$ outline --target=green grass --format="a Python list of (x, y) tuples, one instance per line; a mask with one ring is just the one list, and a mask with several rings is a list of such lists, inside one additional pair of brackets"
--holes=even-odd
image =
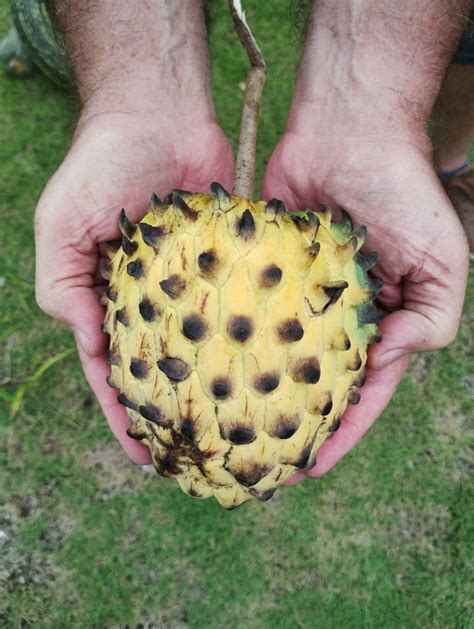
[[(213, 500), (198, 502), (185, 497), (174, 485), (131, 465), (112, 439), (96, 403), (88, 389), (75, 354), (67, 355), (28, 385), (15, 417), (10, 420), (10, 408), (19, 387), (55, 356), (73, 346), (72, 334), (40, 312), (34, 301), (33, 211), (42, 187), (66, 153), (76, 114), (75, 104), (39, 74), (26, 82), (0, 78), (0, 226), (1, 250), (0, 379), (12, 379), (0, 387), (0, 532), (0, 586), (0, 622), (13, 627), (120, 627), (151, 623), (155, 627), (385, 627), (472, 627), (474, 622), (469, 566), (473, 556), (472, 495), (468, 482), (472, 463), (467, 415), (472, 408), (472, 284), (459, 337), (449, 349), (416, 359), (386, 412), (359, 446), (326, 477), (277, 494), (268, 504), (252, 503), (232, 512), (222, 511)], [(283, 129), (296, 70), (298, 35), (289, 21), (286, 0), (272, 3), (271, 13), (257, 0), (247, 0), (249, 21), (255, 27), (270, 69), (259, 136), (258, 172), (261, 177), (265, 162)], [(236, 41), (224, 6), (215, 2), (212, 32), (215, 95), (220, 122), (236, 142), (242, 95), (238, 85), (247, 71), (247, 62)], [(8, 29), (7, 0), (0, 0), (0, 36)]]

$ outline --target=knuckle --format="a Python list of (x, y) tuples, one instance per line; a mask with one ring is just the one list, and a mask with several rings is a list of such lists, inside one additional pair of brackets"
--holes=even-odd
[(55, 318), (58, 318), (58, 315), (54, 306), (53, 296), (50, 289), (45, 285), (38, 281), (36, 284), (36, 289), (35, 293), (36, 301), (40, 309), (47, 314)]
[(452, 343), (455, 339), (457, 335), (459, 324), (456, 320), (450, 318), (444, 320), (437, 325), (436, 332), (433, 336), (433, 349), (440, 349), (446, 347)]

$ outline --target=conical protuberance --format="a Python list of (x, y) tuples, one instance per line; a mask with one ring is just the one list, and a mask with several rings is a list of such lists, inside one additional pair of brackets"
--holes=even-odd
[(330, 210), (287, 213), (281, 201), (254, 202), (230, 195), (219, 183), (212, 183), (209, 195), (174, 189), (163, 201), (152, 194), (147, 215), (136, 225), (120, 212), (120, 246), (110, 245), (100, 270), (109, 283), (103, 299), (108, 306), (104, 329), (111, 337), (107, 357), (112, 370), (108, 380), (130, 417), (129, 436), (146, 444), (151, 450), (153, 463), (160, 475), (176, 478), (183, 491), (196, 498), (215, 497), (225, 508), (233, 508), (254, 497), (265, 501), (295, 472), (315, 465), (318, 447), (339, 428), (346, 405), (358, 403), (365, 376), (368, 343), (381, 340), (376, 325), (382, 315), (372, 303), (382, 284), (367, 273), (376, 264), (375, 254), (361, 254), (366, 228), (355, 229), (346, 213), (339, 223), (332, 222)]

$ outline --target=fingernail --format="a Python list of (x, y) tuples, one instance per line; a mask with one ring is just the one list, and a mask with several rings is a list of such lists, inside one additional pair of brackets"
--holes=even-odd
[(377, 368), (381, 369), (394, 362), (408, 353), (407, 349), (401, 348), (395, 348), (388, 351), (378, 356), (377, 361)]
[(88, 353), (89, 347), (90, 345), (88, 337), (81, 329), (77, 328), (72, 328), (75, 336), (78, 342), (85, 353)]

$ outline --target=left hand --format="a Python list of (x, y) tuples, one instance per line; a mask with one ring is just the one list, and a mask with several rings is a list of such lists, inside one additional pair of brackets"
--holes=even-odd
[(99, 294), (104, 288), (104, 282), (98, 273), (106, 242), (120, 237), (118, 222), (119, 211), (123, 206), (130, 220), (136, 222), (144, 216), (151, 192), (163, 195), (173, 188), (206, 191), (213, 179), (230, 188), (233, 180), (233, 156), (228, 140), (210, 115), (207, 122), (186, 126), (187, 119), (176, 116), (174, 128), (162, 114), (152, 118), (135, 112), (120, 114), (112, 112), (80, 119), (69, 153), (46, 187), (39, 201), (36, 213), (37, 301), (45, 312), (69, 325), (74, 331), (84, 372), (106, 416), (112, 431), (130, 458), (137, 463), (150, 462), (149, 449), (128, 437), (126, 432), (129, 422), (125, 409), (117, 400), (117, 391), (111, 389), (105, 381), (110, 369), (104, 356), (108, 338), (101, 332), (106, 310), (99, 304)]

